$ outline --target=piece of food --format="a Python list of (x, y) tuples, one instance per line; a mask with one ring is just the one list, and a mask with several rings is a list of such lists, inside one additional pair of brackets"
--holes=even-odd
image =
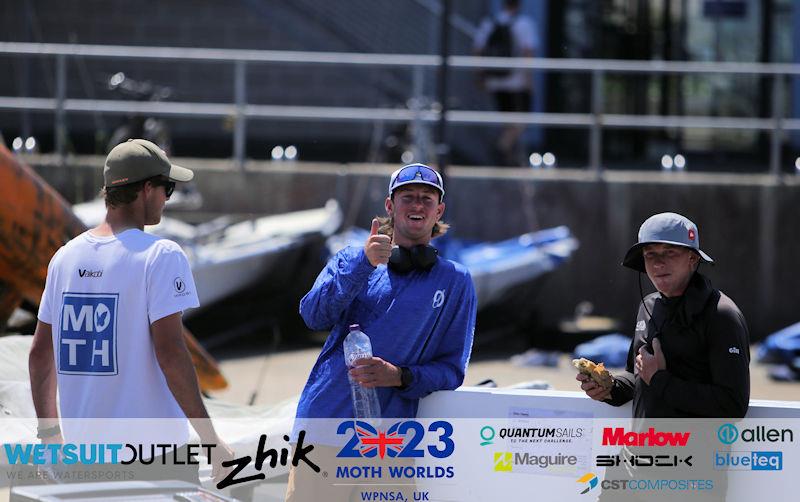
[(613, 385), (613, 379), (608, 370), (604, 368), (604, 363), (596, 364), (590, 360), (583, 358), (578, 359), (573, 359), (572, 364), (580, 373), (588, 375), (596, 383), (605, 389), (611, 389)]

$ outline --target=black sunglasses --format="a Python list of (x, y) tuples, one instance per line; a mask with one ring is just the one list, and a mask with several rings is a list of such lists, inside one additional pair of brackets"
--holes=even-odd
[(155, 186), (163, 186), (165, 190), (166, 197), (168, 198), (172, 195), (174, 191), (177, 183), (168, 179), (157, 178), (150, 181)]

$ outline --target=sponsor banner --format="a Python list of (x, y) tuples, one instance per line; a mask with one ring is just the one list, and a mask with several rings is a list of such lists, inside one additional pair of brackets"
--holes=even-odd
[[(213, 425), (234, 455), (228, 456), (222, 444), (198, 437), (192, 430), (188, 444), (164, 432), (191, 428), (187, 420), (147, 419), (62, 420), (63, 441), (36, 439), (36, 419), (0, 419), (0, 485), (19, 497), (43, 485), (51, 496), (62, 485), (79, 492), (96, 488), (85, 483), (104, 482), (107, 490), (123, 490), (132, 499), (137, 481), (152, 481), (165, 490), (174, 490), (161, 482), (200, 480), (205, 495), (249, 500), (283, 500), (288, 491), (289, 500), (406, 500), (509, 501), (537, 499), (589, 501), (605, 493), (612, 500), (636, 499), (662, 499), (790, 500), (794, 489), (793, 473), (800, 458), (800, 419), (696, 420), (627, 420), (565, 415), (557, 410), (511, 407), (506, 418), (474, 419), (318, 419), (298, 421), (265, 417), (214, 419)], [(223, 470), (212, 479), (212, 465), (224, 460)]]

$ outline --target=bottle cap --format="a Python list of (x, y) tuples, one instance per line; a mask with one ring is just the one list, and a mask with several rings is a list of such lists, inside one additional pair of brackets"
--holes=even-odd
[(360, 324), (353, 324), (349, 326), (349, 330), (352, 332), (353, 331), (360, 331)]

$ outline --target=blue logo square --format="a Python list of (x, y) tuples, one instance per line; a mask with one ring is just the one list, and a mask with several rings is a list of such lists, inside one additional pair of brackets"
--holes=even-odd
[(752, 470), (782, 470), (782, 452), (758, 451), (753, 452)]
[(64, 293), (62, 299), (58, 352), (58, 371), (62, 374), (85, 375), (118, 375), (116, 348), (117, 344), (117, 330), (118, 294)]

